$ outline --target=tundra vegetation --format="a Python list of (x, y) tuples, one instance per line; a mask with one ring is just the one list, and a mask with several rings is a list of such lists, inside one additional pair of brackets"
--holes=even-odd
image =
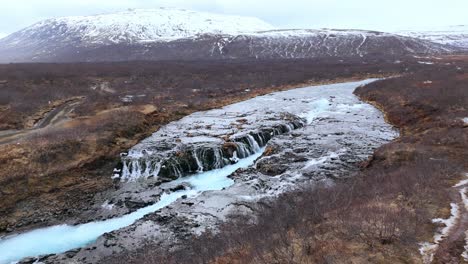
[[(279, 199), (262, 201), (255, 209), (256, 219), (235, 214), (217, 230), (209, 231), (198, 237), (190, 238), (172, 251), (162, 250), (148, 240), (148, 245), (135, 252), (126, 252), (115, 258), (108, 259), (109, 263), (291, 263), (423, 263), (419, 250), (422, 242), (430, 242), (440, 226), (430, 220), (438, 218), (445, 219), (450, 218), (450, 205), (459, 194), (453, 186), (462, 180), (468, 169), (468, 127), (462, 118), (468, 116), (468, 76), (464, 70), (468, 65), (466, 58), (451, 58), (440, 62), (438, 66), (433, 66), (405, 75), (376, 82), (357, 89), (355, 93), (364, 100), (375, 105), (385, 112), (387, 120), (400, 130), (401, 136), (396, 140), (377, 149), (372, 157), (361, 165), (361, 170), (351, 178), (337, 181), (334, 186), (305, 186), (299, 191), (284, 194)], [(463, 263), (463, 254), (465, 243), (465, 233), (450, 231), (434, 254), (434, 263)], [(452, 230), (467, 230), (466, 222), (456, 221)]]
[[(370, 77), (397, 76), (359, 88), (355, 94), (385, 111), (387, 120), (401, 130), (401, 138), (379, 148), (354, 177), (337, 181), (333, 186), (305, 186), (299, 191), (285, 194), (276, 199), (257, 204), (255, 220), (234, 214), (221, 228), (189, 239), (170, 252), (150, 243), (135, 252), (125, 252), (110, 259), (109, 263), (392, 263), (420, 263), (419, 244), (431, 240), (437, 228), (430, 219), (449, 217), (454, 186), (468, 170), (467, 126), (462, 119), (468, 116), (467, 72), (468, 60), (465, 56), (439, 59), (434, 65), (421, 64), (411, 57), (398, 62), (377, 58), (353, 60), (286, 60), (222, 62), (147, 62), (72, 64), (22, 64), (0, 65), (0, 125), (3, 130), (10, 129), (13, 134), (0, 134), (0, 162), (2, 169), (0, 177), (0, 234), (62, 222), (78, 216), (89, 204), (95, 194), (113, 187), (110, 175), (118, 162), (120, 152), (124, 151), (161, 126), (193, 112), (221, 106), (257, 95), (304, 85)], [(435, 255), (435, 262), (461, 261), (465, 236), (457, 236), (443, 244)], [(61, 120), (41, 128), (34, 126), (52, 114)], [(67, 110), (69, 100), (78, 100), (72, 110), (62, 116), (53, 111), (62, 106)]]
[(76, 219), (84, 209), (89, 207), (95, 194), (113, 187), (111, 175), (119, 160), (119, 155), (165, 124), (194, 112), (218, 107), (262, 94), (309, 84), (326, 83), (349, 79), (398, 74), (424, 67), (411, 60), (403, 65), (378, 58), (356, 60), (275, 60), (156, 62), (90, 63), (66, 64), (0, 64), (0, 126), (3, 132), (0, 136), (0, 162), (2, 169), (0, 176), (0, 232), (8, 232), (60, 223), (68, 219)]

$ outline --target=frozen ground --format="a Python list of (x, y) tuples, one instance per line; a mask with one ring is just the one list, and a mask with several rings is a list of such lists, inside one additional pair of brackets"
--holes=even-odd
[(444, 219), (438, 218), (432, 220), (433, 223), (444, 225), (439, 231), (434, 234), (433, 242), (428, 242), (422, 243), (420, 248), (420, 252), (423, 257), (423, 263), (427, 264), (432, 263), (435, 253), (438, 248), (441, 241), (446, 238), (449, 233), (456, 223), (456, 222), (460, 216), (458, 204), (454, 203), (451, 203), (451, 215), (448, 219)]
[[(466, 239), (465, 251), (464, 251), (461, 256), (465, 261), (468, 261), (468, 231), (464, 231), (464, 222), (466, 222), (466, 213), (468, 209), (467, 187), (468, 183), (468, 179), (463, 179), (452, 187), (457, 190), (460, 195), (457, 200), (450, 204), (451, 208), (451, 216), (447, 219), (440, 219), (442, 218), (433, 219), (432, 222), (441, 225), (435, 234), (432, 242), (427, 242), (421, 243), (420, 252), (423, 257), (423, 263), (427, 264), (432, 263), (439, 247), (439, 246), (451, 236), (456, 238), (458, 230), (462, 229)], [(464, 177), (468, 177), (467, 173)]]

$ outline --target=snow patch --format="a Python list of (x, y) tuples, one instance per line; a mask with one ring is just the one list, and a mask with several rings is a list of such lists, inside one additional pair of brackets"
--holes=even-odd
[(464, 260), (464, 261), (468, 262), (468, 229), (465, 233), (465, 244), (464, 248), (465, 250), (462, 254), (462, 256)]
[(404, 31), (394, 32), (400, 35), (418, 38), (441, 44), (447, 45), (451, 45), (457, 47), (464, 48), (468, 48), (468, 25), (460, 25), (456, 26), (443, 27), (439, 28), (428, 31)]
[(434, 242), (432, 243), (424, 242), (426, 243), (421, 243), (420, 252), (423, 257), (423, 263), (431, 263), (433, 260), (434, 254), (438, 247), (440, 242), (447, 236), (455, 224), (457, 220), (460, 216), (459, 211), (459, 206), (455, 203), (451, 203), (451, 216), (447, 219), (437, 218), (432, 220), (433, 223), (437, 223), (445, 226), (434, 234)]
[(461, 189), (460, 192), (463, 203), (466, 210), (468, 210), (468, 196), (466, 194), (468, 189), (467, 188), (466, 186), (465, 188)]
[(107, 199), (101, 206), (102, 208), (108, 210), (112, 210), (114, 208), (114, 204), (111, 204)]
[[(434, 235), (434, 242), (432, 243), (425, 242), (420, 244), (421, 246), (419, 250), (423, 258), (423, 263), (431, 263), (433, 260), (434, 254), (438, 248), (439, 244), (449, 233), (454, 226), (456, 222), (460, 217), (460, 210), (459, 206), (455, 203), (451, 203), (451, 216), (447, 219), (443, 219), (439, 218), (431, 220), (434, 223), (438, 223), (444, 225), (444, 227)], [(468, 210), (468, 198), (466, 194), (467, 186), (459, 190), (463, 204), (466, 210)], [(453, 188), (458, 188), (464, 186), (468, 184), (468, 179), (464, 179), (458, 183), (453, 186)], [(465, 251), (461, 256), (466, 259), (468, 256), (468, 236), (467, 239), (467, 243), (465, 246)], [(464, 175), (468, 177), (468, 173)]]
[(461, 181), (452, 187), (456, 188), (461, 187), (468, 184), (468, 179), (466, 179)]
[[(465, 232), (465, 244), (464, 249), (465, 249), (461, 256), (462, 256), (463, 260), (468, 262), (468, 230), (466, 231)], [(467, 194), (468, 188), (466, 187), (461, 190), (460, 191), (460, 192), (463, 202), (465, 209), (468, 210), (468, 198)]]
[(433, 65), (434, 63), (433, 62), (419, 61), (417, 62), (420, 64), (429, 65)]

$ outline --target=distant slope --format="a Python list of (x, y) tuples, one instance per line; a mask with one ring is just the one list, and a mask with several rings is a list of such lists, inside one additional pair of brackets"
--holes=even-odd
[(358, 57), (373, 56), (398, 57), (419, 54), (427, 55), (438, 54), (451, 51), (451, 49), (439, 44), (417, 39), (378, 32), (335, 30), (279, 30), (235, 35), (204, 35), (194, 39), (184, 39), (168, 42), (160, 42), (141, 44), (118, 44), (93, 48), (81, 48), (74, 52), (75, 48), (58, 53), (51, 61), (115, 61), (138, 60), (167, 60), (176, 59), (180, 60), (197, 59), (232, 59), (255, 58), (260, 59), (293, 58)]
[(460, 48), (468, 49), (468, 25), (461, 25), (457, 26), (453, 26), (429, 31), (401, 31), (397, 34), (423, 39), (442, 44), (446, 44), (454, 46)]
[(386, 33), (356, 30), (279, 30), (256, 18), (229, 16), (175, 9), (152, 9), (150, 10), (135, 10), (111, 14), (83, 17), (71, 17), (45, 20), (0, 40), (0, 62), (78, 62), (144, 60), (167, 60), (270, 58), (362, 57), (367, 56), (395, 56), (440, 54), (454, 51), (452, 47), (423, 40)]

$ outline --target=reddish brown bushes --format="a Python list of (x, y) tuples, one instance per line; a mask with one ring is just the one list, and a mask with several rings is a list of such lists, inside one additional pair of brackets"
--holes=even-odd
[[(416, 252), (418, 239), (433, 212), (428, 211), (424, 203), (437, 197), (442, 204), (448, 200), (444, 189), (433, 189), (453, 176), (454, 170), (447, 170), (445, 164), (432, 162), (428, 160), (419, 160), (417, 166), (407, 165), (402, 169), (381, 173), (370, 172), (353, 179), (338, 183), (332, 187), (310, 186), (298, 192), (286, 194), (274, 202), (256, 206), (257, 221), (253, 223), (251, 219), (240, 216), (233, 216), (232, 220), (222, 225), (220, 234), (207, 233), (200, 237), (187, 242), (182, 249), (170, 253), (158, 251), (152, 244), (129, 257), (121, 259), (122, 263), (281, 263), (324, 263), (328, 261), (337, 262), (345, 261), (351, 249), (358, 259), (374, 254), (385, 248), (391, 254), (398, 259), (404, 258), (408, 261), (414, 257), (412, 252)], [(360, 246), (355, 250), (353, 243)], [(421, 168), (426, 168), (419, 173)]]
[[(23, 119), (46, 107), (52, 102), (76, 96), (85, 96), (86, 100), (74, 111), (79, 116), (90, 115), (102, 110), (130, 104), (134, 105), (143, 104), (168, 105), (178, 103), (198, 105), (235, 95), (246, 94), (248, 88), (253, 95), (257, 89), (290, 85), (315, 81), (324, 81), (370, 74), (390, 74), (400, 72), (401, 66), (379, 60), (366, 62), (356, 61), (343, 62), (335, 59), (327, 60), (262, 60), (229, 62), (220, 61), (172, 62), (137, 62), (103, 63), (53, 64), (20, 64), (0, 65), (0, 77), (8, 82), (0, 87), (0, 106), (10, 106), (9, 114), (15, 114), (16, 118), (12, 120), (0, 110), (0, 123), (16, 128), (22, 128)], [(129, 95), (135, 96), (131, 103), (123, 103), (122, 98)]]

